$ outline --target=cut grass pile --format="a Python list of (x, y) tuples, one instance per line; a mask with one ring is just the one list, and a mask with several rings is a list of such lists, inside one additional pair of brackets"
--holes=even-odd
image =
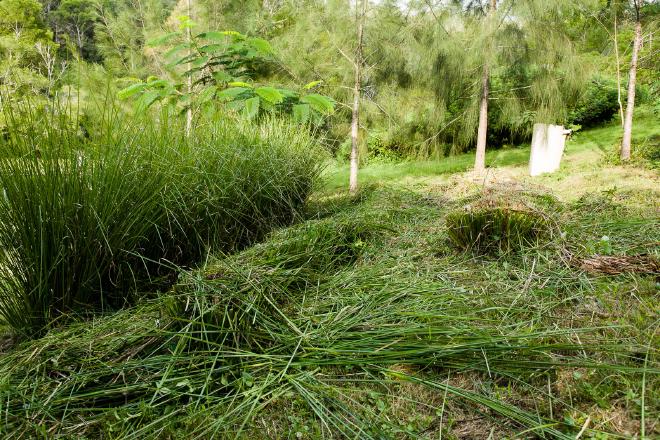
[[(615, 438), (658, 434), (657, 420), (659, 375), (655, 279), (647, 276), (590, 277), (570, 263), (568, 256), (589, 256), (603, 235), (610, 234), (613, 255), (630, 251), (656, 253), (660, 230), (652, 210), (629, 210), (612, 194), (586, 198), (569, 206), (556, 205), (556, 217), (565, 241), (551, 246), (523, 247), (520, 252), (481, 257), (451, 247), (444, 217), (464, 205), (466, 200), (388, 189), (369, 189), (355, 199), (330, 196), (315, 199), (307, 222), (272, 233), (260, 244), (236, 254), (212, 259), (200, 270), (182, 272), (172, 291), (127, 310), (53, 330), (42, 338), (16, 346), (0, 358), (0, 433), (16, 438), (44, 437), (85, 438), (440, 438), (576, 438)], [(514, 197), (532, 201), (525, 193)]]
[(11, 108), (5, 108), (10, 134), (0, 139), (0, 190), (0, 250), (0, 317), (20, 335), (30, 338), (64, 317), (120, 307), (135, 302), (137, 291), (167, 286), (175, 276), (172, 265), (195, 266), (209, 250), (224, 251), (245, 247), (275, 227), (290, 224), (301, 211), (320, 173), (318, 149), (311, 136), (291, 126), (271, 120), (255, 126), (216, 115), (201, 121), (189, 139), (176, 120), (151, 121), (147, 118), (131, 121), (109, 108), (92, 134), (83, 135), (59, 109), (43, 118), (26, 111), (15, 120)]

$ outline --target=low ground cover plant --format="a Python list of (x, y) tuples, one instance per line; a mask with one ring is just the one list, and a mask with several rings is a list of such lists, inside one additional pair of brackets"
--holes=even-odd
[[(15, 348), (0, 360), (1, 432), (28, 437), (44, 431), (51, 436), (130, 438), (266, 438), (295, 436), (305, 438), (424, 438), (472, 436), (574, 438), (582, 430), (587, 439), (640, 433), (640, 418), (648, 434), (657, 428), (649, 416), (660, 404), (651, 392), (659, 378), (657, 351), (649, 343), (653, 334), (653, 280), (633, 274), (612, 278), (591, 277), (566, 262), (562, 247), (523, 248), (520, 252), (483, 257), (451, 248), (439, 253), (437, 244), (448, 240), (444, 217), (465, 202), (378, 188), (354, 203), (340, 203), (314, 219), (269, 235), (262, 243), (232, 255), (218, 255), (201, 269), (183, 272), (172, 291), (118, 313), (97, 317), (90, 324), (72, 324)], [(602, 232), (592, 221), (593, 210), (587, 198), (560, 213), (566, 233), (564, 246), (578, 252), (594, 234), (619, 232), (626, 242), (639, 242), (653, 224), (651, 217), (612, 210)], [(619, 305), (632, 284), (640, 301), (624, 308)], [(609, 407), (614, 392), (616, 409)]]

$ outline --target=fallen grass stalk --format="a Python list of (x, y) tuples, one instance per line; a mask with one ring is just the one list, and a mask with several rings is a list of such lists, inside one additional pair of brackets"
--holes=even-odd
[[(636, 382), (645, 390), (657, 383), (660, 371), (646, 328), (632, 325), (643, 320), (616, 323), (580, 314), (600, 284), (575, 273), (563, 261), (560, 247), (544, 246), (497, 259), (460, 254), (452, 249), (437, 251), (446, 238), (441, 216), (453, 207), (441, 210), (411, 194), (399, 194), (392, 203), (375, 196), (327, 217), (272, 233), (264, 242), (238, 253), (213, 259), (200, 271), (183, 271), (172, 291), (130, 309), (52, 331), (37, 341), (27, 342), (4, 355), (0, 363), (0, 410), (4, 423), (0, 432), (29, 438), (45, 425), (50, 433), (93, 437), (110, 433), (119, 438), (261, 438), (259, 420), (267, 421), (280, 437), (305, 431), (311, 438), (423, 438), (456, 430), (456, 420), (479, 418), (489, 433), (564, 439), (575, 438), (587, 416), (597, 417), (593, 401)], [(601, 419), (588, 432), (619, 435)], [(658, 402), (645, 392), (646, 405), (657, 408)], [(540, 276), (529, 276), (531, 265)]]

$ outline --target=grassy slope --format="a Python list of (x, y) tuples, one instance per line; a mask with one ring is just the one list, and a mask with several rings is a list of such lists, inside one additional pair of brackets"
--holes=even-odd
[[(542, 185), (563, 199), (575, 199), (586, 192), (602, 190), (616, 186), (623, 189), (651, 188), (658, 183), (658, 173), (634, 168), (626, 168), (612, 165), (607, 159), (615, 156), (621, 137), (621, 131), (619, 122), (615, 121), (607, 126), (578, 132), (567, 144), (565, 154), (560, 171), (551, 175), (530, 178), (527, 174), (527, 165), (529, 157), (529, 147), (512, 148), (487, 152), (487, 164), (490, 168), (488, 179), (492, 182), (513, 180), (530, 184)], [(468, 171), (472, 167), (474, 159), (473, 152), (436, 161), (371, 164), (360, 170), (360, 181), (365, 184), (377, 182), (412, 187), (423, 187), (447, 182), (454, 174)], [(637, 111), (632, 144), (638, 145), (650, 142), (652, 137), (655, 143), (660, 135), (660, 120), (649, 108), (642, 108)], [(327, 185), (329, 190), (346, 188), (348, 180), (348, 167), (344, 165), (333, 165), (326, 171)]]
[[(177, 290), (136, 308), (50, 333), (42, 339), (16, 347), (0, 358), (0, 433), (17, 437), (65, 435), (74, 438), (226, 438), (460, 438), (573, 438), (584, 427), (582, 438), (639, 438), (643, 426), (648, 437), (658, 435), (659, 386), (657, 285), (653, 277), (629, 274), (613, 277), (587, 275), (566, 260), (566, 250), (578, 258), (604, 251), (601, 236), (608, 235), (612, 254), (658, 253), (657, 177), (647, 170), (612, 166), (600, 171), (595, 141), (609, 146), (617, 131), (610, 127), (582, 134), (570, 148), (562, 172), (533, 180), (524, 177), (526, 150), (500, 151), (489, 157), (507, 166), (490, 176), (486, 186), (500, 198), (520, 197), (541, 207), (557, 221), (563, 235), (520, 254), (483, 257), (457, 251), (448, 245), (444, 217), (481, 193), (483, 185), (468, 173), (452, 173), (470, 167), (470, 155), (437, 163), (372, 166), (363, 170), (363, 181), (388, 182), (390, 188), (371, 186), (354, 200), (334, 191), (345, 177), (340, 169), (310, 207), (310, 220), (272, 235), (266, 242), (237, 255), (212, 261), (199, 273), (183, 276)], [(549, 187), (568, 203), (559, 203), (543, 197)]]

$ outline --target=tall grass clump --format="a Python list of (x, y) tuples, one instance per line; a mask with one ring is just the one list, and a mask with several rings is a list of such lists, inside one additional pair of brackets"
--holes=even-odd
[(226, 251), (246, 245), (275, 226), (291, 223), (304, 203), (320, 171), (312, 137), (274, 120), (256, 126), (218, 116), (208, 116), (188, 139), (179, 120), (164, 113), (159, 121), (128, 118), (108, 105), (92, 132), (82, 131), (65, 109), (56, 109), (38, 116), (28, 110), (17, 115), (12, 109), (4, 108), (9, 133), (0, 140), (0, 186), (3, 190), (0, 199), (0, 318), (22, 335), (33, 335), (64, 315), (120, 306), (133, 301), (135, 290), (155, 281), (171, 282), (174, 271), (163, 267), (194, 265), (208, 249)]
[(521, 202), (520, 197), (514, 194), (500, 194), (495, 197), (488, 195), (469, 204), (461, 209), (450, 212), (446, 217), (447, 232), (450, 242), (460, 249), (473, 251), (481, 254), (514, 252), (526, 248), (537, 246), (544, 240), (549, 240), (553, 230), (552, 224), (548, 216), (540, 209), (527, 203)]

